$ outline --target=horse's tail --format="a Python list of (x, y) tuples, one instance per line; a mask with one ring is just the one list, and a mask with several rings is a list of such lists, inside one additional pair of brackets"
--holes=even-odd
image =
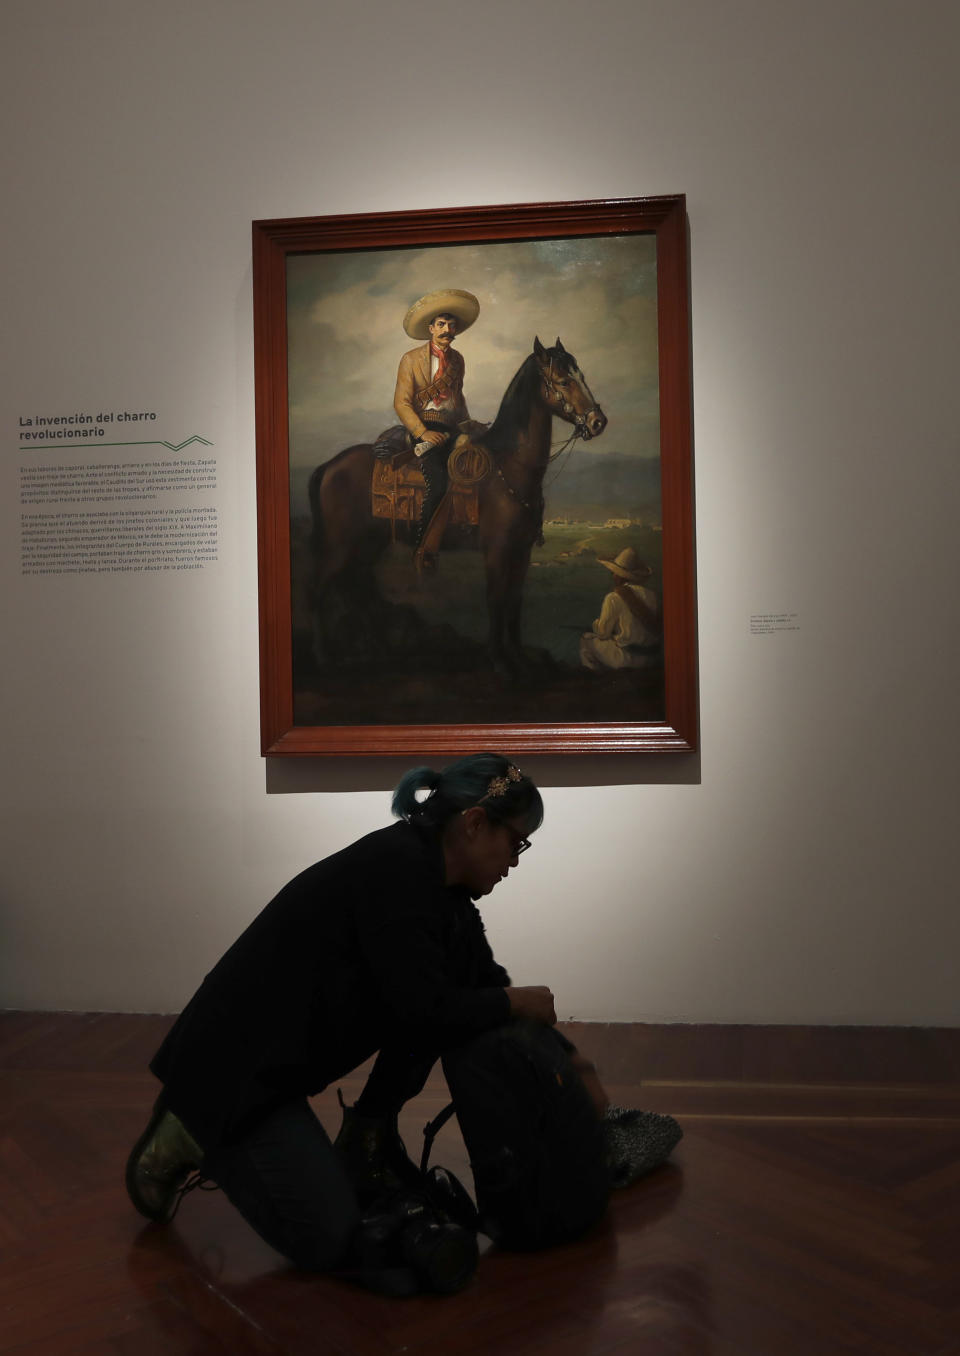
[(308, 484), (308, 494), (311, 513), (310, 545), (315, 552), (321, 544), (323, 535), (322, 531), (323, 519), (322, 507), (320, 498), (321, 490), (321, 484), (328, 462), (317, 466), (311, 474)]

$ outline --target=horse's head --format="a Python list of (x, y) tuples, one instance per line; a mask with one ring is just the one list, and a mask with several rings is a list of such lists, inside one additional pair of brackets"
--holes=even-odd
[(544, 401), (554, 414), (574, 425), (575, 436), (588, 440), (601, 434), (607, 425), (607, 419), (596, 402), (574, 357), (565, 350), (559, 338), (554, 347), (547, 349), (535, 337), (533, 354), (539, 369)]

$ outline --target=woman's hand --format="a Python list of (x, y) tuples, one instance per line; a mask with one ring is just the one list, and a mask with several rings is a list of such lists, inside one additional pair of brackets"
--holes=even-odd
[(509, 999), (512, 1016), (527, 1018), (548, 1025), (554, 1025), (557, 1020), (553, 994), (547, 986), (525, 986), (523, 987), (509, 987), (505, 989)]

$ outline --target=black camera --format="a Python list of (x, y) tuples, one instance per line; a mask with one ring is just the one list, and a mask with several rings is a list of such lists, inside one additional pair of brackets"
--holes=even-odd
[(444, 1211), (432, 1202), (425, 1191), (406, 1191), (380, 1203), (363, 1217), (360, 1231), (361, 1267), (369, 1275), (390, 1275), (395, 1285), (403, 1285), (403, 1272), (408, 1272), (413, 1283), (408, 1291), (427, 1290), (442, 1294), (451, 1294), (464, 1288), (476, 1271), (479, 1255), (475, 1232), (452, 1220)]

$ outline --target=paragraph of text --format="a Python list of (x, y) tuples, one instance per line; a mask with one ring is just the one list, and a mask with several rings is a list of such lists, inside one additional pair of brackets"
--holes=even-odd
[(217, 472), (216, 459), (169, 460), (133, 463), (107, 462), (85, 465), (21, 466), (20, 471), (20, 500), (22, 505), (155, 500), (163, 494), (208, 492), (216, 489)]
[(21, 570), (24, 575), (41, 575), (186, 571), (199, 570), (216, 561), (218, 545), (218, 514), (215, 508), (182, 508), (78, 512), (21, 512)]

